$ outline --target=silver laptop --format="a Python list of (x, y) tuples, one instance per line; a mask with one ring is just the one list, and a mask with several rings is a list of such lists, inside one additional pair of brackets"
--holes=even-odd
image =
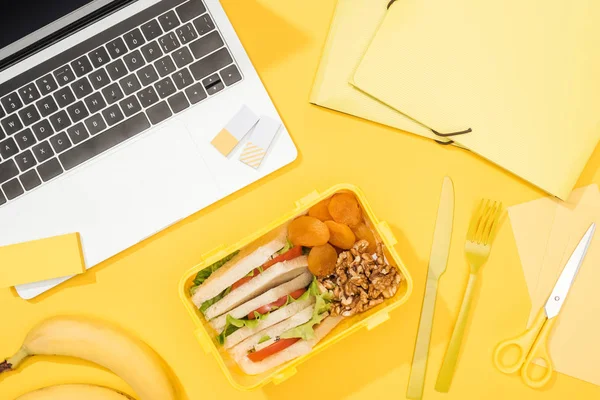
[[(76, 232), (80, 232), (86, 265), (90, 268), (174, 223), (238, 190), (293, 161), (298, 153), (283, 123), (260, 166), (256, 169), (239, 161), (245, 138), (226, 158), (209, 143), (243, 106), (248, 106), (256, 115), (281, 120), (218, 0), (81, 0), (41, 1), (21, 0), (2, 5), (2, 20), (20, 21), (16, 24), (0, 24), (0, 246)], [(30, 299), (68, 279), (65, 277), (16, 287), (20, 297)], [(0, 269), (17, 267), (1, 264)]]

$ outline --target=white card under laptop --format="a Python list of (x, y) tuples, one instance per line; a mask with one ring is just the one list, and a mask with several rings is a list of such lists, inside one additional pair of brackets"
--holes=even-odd
[[(10, 37), (0, 30), (0, 66), (0, 135), (0, 242), (2, 246), (79, 231), (86, 265), (90, 268), (163, 229), (288, 164), (296, 159), (297, 151), (285, 126), (279, 130), (267, 155), (256, 170), (239, 161), (246, 138), (234, 148), (230, 157), (225, 157), (209, 143), (242, 107), (249, 106), (253, 112), (281, 122), (278, 114), (218, 0), (137, 0), (112, 11), (117, 1), (93, 0), (77, 10), (82, 1), (60, 1), (64, 18), (27, 26), (29, 37)], [(47, 34), (89, 14), (93, 10), (106, 10), (106, 16), (41, 50), (19, 58)], [(30, 299), (68, 279), (63, 278), (17, 286), (20, 297)], [(28, 0), (12, 4), (15, 19), (28, 11)]]

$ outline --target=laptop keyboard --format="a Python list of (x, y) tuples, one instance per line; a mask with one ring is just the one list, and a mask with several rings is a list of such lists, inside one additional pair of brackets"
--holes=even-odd
[(213, 20), (201, 0), (166, 0), (158, 3), (120, 23), (0, 85), (0, 206), (51, 180), (198, 103), (203, 101), (242, 80), (242, 76)]

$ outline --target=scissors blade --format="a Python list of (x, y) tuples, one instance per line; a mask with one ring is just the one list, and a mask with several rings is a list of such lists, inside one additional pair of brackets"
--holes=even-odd
[(565, 266), (544, 308), (548, 319), (556, 317), (560, 311), (562, 306), (578, 272), (581, 266), (595, 232), (596, 223), (592, 223), (572, 254)]

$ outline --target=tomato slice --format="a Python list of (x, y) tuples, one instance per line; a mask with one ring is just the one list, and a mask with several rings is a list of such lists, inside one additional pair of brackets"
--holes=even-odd
[[(289, 250), (285, 253), (278, 256), (268, 261), (261, 266), (263, 271), (280, 262), (289, 261), (302, 255), (302, 246), (296, 246)], [(257, 268), (253, 270), (252, 276), (247, 276), (239, 280), (232, 285), (232, 290), (234, 290), (253, 279), (253, 278), (257, 276), (262, 272)]]
[[(287, 295), (286, 295), (269, 304), (263, 306), (248, 314), (248, 319), (255, 319), (254, 311), (262, 315), (266, 314), (272, 310), (283, 306), (287, 301)], [(295, 291), (289, 294), (292, 298), (297, 299), (305, 293), (307, 289), (303, 288)]]
[(248, 354), (249, 359), (254, 362), (259, 362), (265, 359), (270, 356), (275, 354), (289, 347), (301, 339), (299, 338), (291, 338), (287, 339), (281, 339), (269, 346), (259, 351)]

